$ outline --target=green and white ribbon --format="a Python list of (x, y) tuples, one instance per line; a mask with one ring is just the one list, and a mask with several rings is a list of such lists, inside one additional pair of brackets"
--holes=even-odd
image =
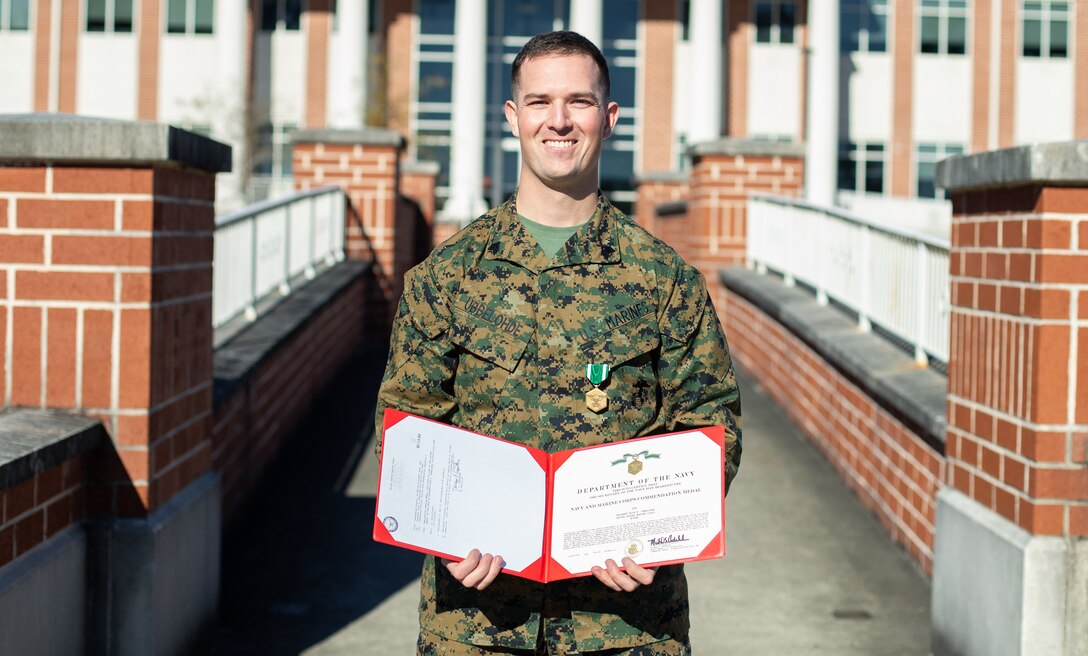
[(586, 375), (587, 377), (593, 385), (598, 386), (604, 382), (608, 378), (610, 370), (610, 364), (586, 364)]
[(652, 454), (645, 450), (636, 454), (624, 454), (623, 458), (611, 462), (613, 466), (627, 462), (628, 458), (635, 460), (641, 457), (648, 459), (654, 458), (659, 459), (661, 454), (655, 453)]

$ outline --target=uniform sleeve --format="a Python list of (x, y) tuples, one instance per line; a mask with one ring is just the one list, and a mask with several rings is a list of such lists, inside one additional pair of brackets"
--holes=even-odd
[(381, 457), (384, 409), (390, 408), (445, 422), (449, 421), (456, 407), (453, 391), (453, 383), (457, 362), (453, 347), (448, 339), (450, 331), (450, 310), (431, 274), (421, 265), (408, 272), (405, 277), (405, 287), (392, 328), (388, 358), (383, 380), (379, 389), (375, 419), (375, 452)]
[(697, 270), (682, 263), (673, 272), (673, 280), (659, 317), (662, 335), (662, 344), (659, 371), (664, 407), (670, 432), (721, 424), (725, 429), (726, 490), (737, 474), (740, 463), (742, 447), (741, 435), (742, 429), (740, 393), (725, 336), (708, 294), (703, 277)]

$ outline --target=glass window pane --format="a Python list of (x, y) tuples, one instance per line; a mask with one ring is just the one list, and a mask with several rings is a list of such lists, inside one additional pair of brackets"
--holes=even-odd
[(447, 103), (452, 102), (452, 62), (436, 62), (424, 61), (419, 63), (419, 86), (418, 97), (420, 102), (438, 102)]
[(214, 0), (196, 0), (194, 27), (194, 32), (198, 34), (212, 34), (214, 31)]
[(917, 194), (919, 197), (936, 198), (936, 189), (934, 184), (935, 176), (935, 163), (931, 162), (921, 162), (918, 164), (917, 179)]
[(106, 23), (105, 10), (105, 0), (88, 0), (87, 4), (86, 23), (86, 31), (91, 32), (104, 32)]
[(1051, 2), (1051, 13), (1063, 13), (1068, 11), (1068, 2)]
[(795, 12), (795, 7), (792, 3), (785, 3), (780, 6), (779, 37), (779, 43), (792, 44), (794, 40)]
[(132, 0), (115, 0), (114, 13), (114, 32), (128, 33), (132, 32), (133, 24), (133, 7)]
[(939, 7), (940, 5), (939, 0), (922, 0), (922, 7)]
[(762, 43), (769, 43), (771, 39), (772, 13), (772, 7), (769, 3), (759, 2), (756, 7), (756, 26), (757, 30), (756, 37), (756, 41)]
[(964, 147), (961, 145), (955, 144), (953, 145), (947, 145), (945, 149), (945, 155), (948, 156), (960, 155), (964, 153)]
[(611, 99), (619, 104), (622, 109), (627, 110), (635, 106), (635, 97), (636, 73), (634, 68), (626, 66), (616, 66), (610, 62)]
[(854, 52), (858, 50), (858, 33), (860, 29), (859, 20), (859, 16), (852, 11), (844, 11), (841, 16), (840, 21), (840, 51), (844, 53), (850, 52)]
[(1042, 34), (1041, 21), (1032, 19), (1024, 21), (1023, 30), (1023, 40), (1022, 53), (1024, 57), (1040, 57), (1042, 53), (1041, 38)]
[(300, 29), (300, 21), (302, 10), (302, 0), (286, 0), (284, 24), (286, 30), (297, 31)]
[(865, 191), (872, 193), (883, 193), (883, 161), (869, 161), (865, 163)]
[(1043, 2), (1033, 1), (1024, 1), (1024, 11), (1041, 11)]
[(262, 31), (275, 31), (278, 21), (277, 8), (277, 0), (262, 0), (261, 13), (261, 27)]
[(869, 43), (868, 52), (886, 52), (887, 30), (887, 14), (871, 13), (869, 16), (868, 31)]
[(605, 190), (622, 189), (630, 189), (630, 183), (634, 168), (633, 151), (611, 149), (611, 144), (606, 143), (601, 153), (601, 163), (600, 170), (601, 188)]
[[(603, 0), (603, 22), (602, 31), (604, 40), (623, 39), (633, 40), (637, 38), (637, 25), (639, 14), (639, 0)], [(538, 3), (547, 6), (551, 3)]]
[(13, 31), (25, 31), (29, 29), (29, 0), (11, 0), (10, 13), (9, 29)]
[(947, 54), (966, 54), (966, 19), (962, 17), (950, 17), (948, 20), (948, 43)]
[(856, 163), (847, 156), (840, 155), (838, 170), (838, 188), (845, 190), (856, 190)]
[(921, 52), (934, 54), (939, 52), (939, 18), (931, 16), (924, 16), (921, 21), (921, 37), (920, 41)]
[(186, 11), (187, 0), (169, 0), (167, 11), (167, 33), (184, 33), (186, 30)]
[[(527, 0), (516, 0), (512, 2), (506, 2), (503, 9), (504, 36), (532, 36), (538, 33), (550, 31), (552, 26), (552, 8), (551, 3), (532, 2)], [(450, 33), (452, 33), (452, 23)]]
[(1060, 20), (1053, 20), (1050, 25), (1049, 57), (1064, 58), (1068, 56), (1068, 22)]
[[(455, 4), (454, 0), (420, 0), (419, 4), (420, 18), (420, 30), (422, 34), (452, 35), (454, 32)], [(506, 11), (512, 11), (513, 7), (507, 5)]]
[(865, 145), (865, 151), (869, 153), (884, 153), (884, 145), (881, 143), (871, 143)]
[[(930, 143), (919, 143), (917, 147), (918, 149), (918, 153), (922, 156), (934, 156), (937, 152), (937, 145)], [(926, 159), (931, 159), (931, 157), (927, 157)]]

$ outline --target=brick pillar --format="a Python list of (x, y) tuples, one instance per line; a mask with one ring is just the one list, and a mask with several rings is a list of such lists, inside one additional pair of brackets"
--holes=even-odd
[(687, 173), (671, 171), (645, 173), (636, 179), (637, 196), (634, 208), (634, 217), (638, 224), (674, 248), (682, 257), (689, 258), (688, 220), (680, 217), (659, 221), (659, 207), (663, 205), (676, 205), (687, 202), (690, 191)]
[(1076, 142), (1018, 147), (951, 159), (939, 164), (938, 180), (951, 194), (953, 209), (951, 256), (951, 342), (948, 376), (947, 490), (939, 497), (934, 590), (935, 653), (1079, 654), (1088, 651), (1084, 620), (1088, 615), (1088, 448), (1088, 148)]
[(719, 279), (717, 272), (721, 267), (744, 264), (746, 260), (746, 216), (748, 195), (754, 192), (796, 197), (803, 194), (804, 145), (792, 143), (729, 139), (692, 145), (689, 151), (692, 161), (688, 213), (690, 246), (685, 258), (705, 274), (712, 297), (718, 298)]
[(402, 161), (400, 171), (400, 193), (417, 204), (428, 226), (434, 226), (436, 200), (435, 193), (436, 183), (440, 170), (439, 163), (431, 161)]
[(87, 510), (93, 519), (88, 554), (90, 644), (94, 653), (103, 645), (119, 645), (111, 653), (180, 653), (198, 628), (214, 617), (218, 586), (219, 539), (218, 482), (210, 467), (210, 420), (212, 408), (212, 263), (216, 172), (231, 169), (230, 147), (166, 125), (40, 115), (0, 118), (0, 284), (4, 406), (71, 410), (100, 418), (113, 442), (91, 456)]
[(401, 257), (397, 259), (395, 245), (397, 219), (396, 202), (399, 191), (399, 161), (405, 140), (398, 133), (379, 128), (366, 128), (359, 130), (304, 130), (294, 133), (294, 177), (296, 188), (303, 190), (329, 185), (341, 185), (348, 197), (353, 211), (347, 216), (346, 253), (350, 259), (374, 260), (378, 275), (386, 302), (394, 303), (399, 299), (403, 274), (408, 268)]

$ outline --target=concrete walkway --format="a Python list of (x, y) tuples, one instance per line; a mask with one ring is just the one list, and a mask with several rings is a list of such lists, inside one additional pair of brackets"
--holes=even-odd
[[(749, 378), (741, 376), (746, 446), (741, 471), (727, 503), (727, 558), (688, 566), (692, 609), (692, 642), (696, 655), (927, 655), (930, 642), (928, 583), (837, 478), (828, 465)], [(214, 636), (213, 654), (397, 655), (414, 653), (420, 557), (413, 552), (375, 544), (369, 538), (377, 473), (370, 445), (375, 378), (371, 368), (384, 357), (361, 358), (316, 410), (305, 434), (293, 442), (242, 523), (227, 534), (223, 562), (222, 622)]]

